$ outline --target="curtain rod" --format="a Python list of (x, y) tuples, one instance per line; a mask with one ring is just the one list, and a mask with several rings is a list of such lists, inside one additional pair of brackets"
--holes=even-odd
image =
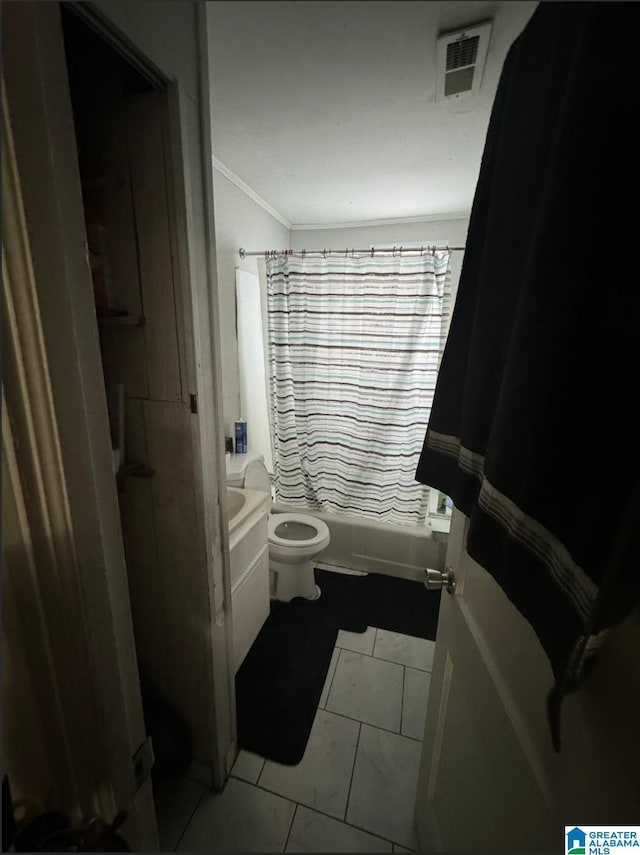
[(239, 249), (239, 255), (241, 259), (251, 256), (262, 256), (266, 258), (272, 258), (280, 256), (290, 256), (321, 255), (325, 257), (329, 255), (346, 256), (357, 254), (369, 254), (373, 257), (374, 253), (399, 255), (411, 253), (419, 253), (441, 251), (465, 251), (465, 246), (448, 246), (424, 245), (420, 247), (406, 247), (401, 246), (387, 247), (370, 247), (362, 249), (353, 249), (335, 250), (331, 249), (313, 250), (294, 250), (290, 249), (278, 250), (247, 251), (242, 248)]

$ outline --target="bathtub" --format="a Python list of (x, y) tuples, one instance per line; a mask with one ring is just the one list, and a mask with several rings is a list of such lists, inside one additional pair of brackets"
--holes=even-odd
[(407, 527), (389, 523), (383, 523), (347, 514), (333, 514), (281, 503), (273, 503), (272, 513), (302, 513), (321, 519), (328, 526), (331, 536), (331, 543), (319, 558), (320, 562), (368, 572), (373, 572), (418, 581), (424, 581), (424, 568), (444, 570), (447, 534), (433, 531), (428, 523), (424, 526)]

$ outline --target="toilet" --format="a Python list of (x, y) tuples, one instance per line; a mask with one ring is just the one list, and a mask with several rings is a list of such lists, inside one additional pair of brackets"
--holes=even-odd
[[(318, 599), (321, 592), (314, 579), (314, 560), (330, 543), (329, 529), (323, 521), (302, 513), (269, 514), (268, 529), (268, 544), (272, 599), (288, 602), (295, 597), (303, 597), (310, 600)], [(264, 464), (264, 456), (248, 450), (245, 454), (229, 454), (226, 462), (227, 484), (232, 487), (271, 493), (271, 480)]]

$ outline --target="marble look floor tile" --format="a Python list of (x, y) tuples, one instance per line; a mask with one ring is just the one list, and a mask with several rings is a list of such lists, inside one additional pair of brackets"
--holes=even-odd
[(374, 645), (376, 636), (376, 629), (373, 627), (368, 627), (364, 633), (356, 633), (343, 630), (339, 630), (336, 643), (336, 647), (341, 648), (355, 652), (372, 655)]
[(154, 785), (153, 791), (161, 850), (165, 852), (174, 850), (185, 830), (201, 797), (207, 792), (206, 788), (199, 784), (184, 778), (157, 781)]
[(342, 649), (325, 709), (389, 730), (399, 731), (401, 722), (403, 671), (401, 666)]
[(336, 647), (333, 652), (321, 696), (318, 704), (319, 708), (325, 708), (331, 685), (337, 664), (340, 652), (340, 649)]
[(400, 845), (415, 849), (417, 845), (414, 823), (415, 800), (421, 749), (421, 744), (417, 741), (362, 724), (346, 818), (347, 822)]
[(433, 666), (433, 659), (435, 647), (435, 642), (386, 630), (378, 629), (376, 633), (376, 639), (373, 652), (374, 657), (394, 662), (410, 667), (425, 671), (431, 671)]
[(424, 734), (425, 721), (431, 675), (430, 673), (410, 668), (405, 668), (404, 688), (402, 714), (401, 734), (422, 741)]
[(295, 809), (295, 803), (235, 778), (230, 778), (222, 793), (208, 793), (201, 801), (180, 843), (178, 851), (185, 852), (283, 852)]
[(250, 783), (256, 784), (265, 762), (265, 759), (249, 751), (241, 750), (240, 751), (231, 772), (232, 776), (239, 778)]
[(344, 819), (359, 730), (359, 724), (346, 718), (318, 709), (303, 759), (297, 766), (286, 766), (267, 760), (259, 780), (259, 786), (340, 819)]
[(392, 844), (382, 839), (302, 806), (298, 806), (285, 852), (294, 853), (357, 853), (392, 852)]

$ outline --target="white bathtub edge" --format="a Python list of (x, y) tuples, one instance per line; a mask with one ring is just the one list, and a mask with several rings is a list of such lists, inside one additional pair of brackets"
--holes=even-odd
[(331, 544), (319, 557), (317, 561), (362, 571), (378, 573), (418, 581), (423, 581), (425, 567), (444, 570), (447, 536), (440, 533), (434, 533), (429, 525), (412, 527), (383, 523), (350, 515), (338, 515), (277, 503), (273, 503), (272, 513), (302, 513), (323, 520), (328, 527), (331, 535)]

